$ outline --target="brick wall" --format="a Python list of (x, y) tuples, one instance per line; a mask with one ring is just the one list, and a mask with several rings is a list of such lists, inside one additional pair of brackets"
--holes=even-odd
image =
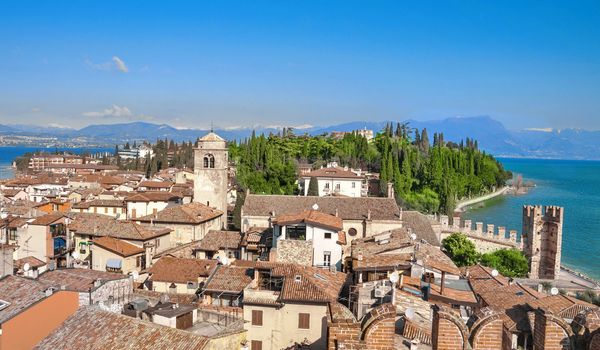
[(497, 313), (482, 319), (472, 327), (471, 342), (473, 350), (497, 350), (503, 348), (503, 322)]
[(395, 324), (396, 308), (391, 304), (382, 304), (371, 311), (366, 317), (367, 317), (363, 326), (363, 334), (362, 336), (368, 349), (379, 350), (394, 350), (394, 342)]
[(572, 349), (571, 344), (571, 338), (573, 335), (570, 326), (563, 320), (555, 316), (548, 310), (540, 308), (536, 312), (535, 317), (534, 336), (534, 348), (541, 350), (568, 350)]
[(466, 348), (466, 327), (460, 318), (449, 309), (445, 307), (434, 305), (433, 308), (432, 339), (432, 350), (461, 350)]

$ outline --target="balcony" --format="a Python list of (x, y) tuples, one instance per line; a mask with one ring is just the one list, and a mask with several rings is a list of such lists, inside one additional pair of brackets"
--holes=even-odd
[(49, 226), (50, 232), (52, 238), (66, 237), (66, 227), (64, 224), (60, 223), (60, 224), (51, 225)]

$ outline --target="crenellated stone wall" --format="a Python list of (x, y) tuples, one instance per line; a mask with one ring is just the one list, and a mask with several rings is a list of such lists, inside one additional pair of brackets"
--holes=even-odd
[(436, 218), (430, 217), (439, 223), (440, 227), (440, 239), (443, 239), (452, 234), (459, 232), (464, 234), (470, 238), (475, 244), (477, 251), (481, 253), (486, 253), (495, 251), (501, 249), (522, 249), (522, 242), (518, 237), (518, 232), (515, 230), (510, 230), (507, 235), (506, 227), (502, 226), (497, 227), (493, 224), (484, 225), (484, 222), (475, 222), (473, 226), (472, 220), (467, 219), (463, 220), (459, 217), (454, 217), (451, 225), (447, 215), (442, 215)]

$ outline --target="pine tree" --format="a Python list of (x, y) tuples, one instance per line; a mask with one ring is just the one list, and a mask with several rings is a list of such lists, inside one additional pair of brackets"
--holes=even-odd
[(317, 196), (319, 195), (318, 184), (318, 179), (314, 176), (310, 178), (309, 185), (307, 191), (307, 196)]

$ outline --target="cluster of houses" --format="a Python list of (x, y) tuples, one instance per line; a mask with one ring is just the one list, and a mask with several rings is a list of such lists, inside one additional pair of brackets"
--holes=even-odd
[[(232, 192), (226, 141), (212, 132), (198, 140), (194, 170), (167, 169), (148, 180), (140, 173), (113, 171), (105, 173), (60, 175), (43, 173), (0, 183), (0, 349), (242, 349), (246, 350), (299, 349), (600, 349), (600, 310), (595, 306), (568, 296), (531, 289), (480, 265), (459, 269), (440, 249), (440, 237), (429, 218), (418, 212), (401, 210), (393, 197), (369, 197), (362, 194), (364, 176), (340, 167), (327, 167), (298, 175), (300, 185), (316, 177), (319, 181), (319, 196), (284, 196), (247, 193), (239, 212), (240, 228), (232, 231), (230, 225), (235, 197)], [(334, 194), (320, 189), (341, 190)]]

